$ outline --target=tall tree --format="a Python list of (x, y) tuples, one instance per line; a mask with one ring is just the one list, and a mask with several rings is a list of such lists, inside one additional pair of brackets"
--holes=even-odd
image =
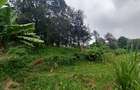
[(64, 0), (11, 0), (11, 1), (16, 9), (17, 10), (19, 19), (18, 20), (19, 23), (23, 23), (34, 22), (36, 25), (36, 31), (45, 41), (47, 45), (60, 46), (64, 45), (67, 46), (79, 45), (80, 47), (80, 43), (86, 42), (89, 38), (89, 33), (87, 28), (85, 24), (84, 26), (83, 16), (83, 12), (80, 10), (75, 10), (67, 6)]
[(95, 37), (95, 42), (97, 43), (100, 37), (99, 33), (95, 30), (93, 32), (94, 39)]
[(116, 39), (111, 33), (107, 33), (105, 36), (105, 37), (108, 42), (109, 47), (112, 49), (114, 49), (118, 48), (117, 40)]
[(129, 39), (123, 36), (121, 36), (118, 40), (118, 44), (119, 48), (122, 48), (126, 49), (128, 47), (128, 43)]

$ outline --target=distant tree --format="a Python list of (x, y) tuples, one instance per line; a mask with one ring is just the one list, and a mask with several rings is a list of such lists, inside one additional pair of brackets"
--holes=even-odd
[(110, 48), (113, 49), (114, 49), (118, 48), (117, 41), (115, 37), (110, 33), (107, 33), (105, 36), (106, 39)]
[(129, 39), (123, 36), (121, 36), (118, 40), (118, 44), (119, 48), (124, 48), (124, 49), (128, 48), (128, 43)]
[(106, 44), (105, 39), (101, 37), (98, 39), (98, 42), (101, 44)]
[(140, 39), (130, 39), (129, 42), (129, 49), (134, 50), (136, 51), (137, 49), (137, 51), (140, 50)]
[(94, 39), (95, 37), (95, 42), (97, 43), (100, 37), (99, 33), (95, 30), (93, 32)]
[(72, 23), (71, 21), (72, 30), (71, 31), (73, 35), (72, 38), (73, 38), (73, 42), (77, 43), (77, 44), (79, 47), (81, 42), (82, 42), (90, 39), (88, 30), (86, 26), (84, 24), (84, 19), (83, 21), (84, 16), (82, 11), (80, 10), (76, 10), (73, 12)]
[(95, 40), (94, 44), (98, 45), (96, 46), (105, 45), (106, 42), (105, 41), (101, 36), (100, 38), (100, 34), (95, 30), (96, 31), (93, 31), (92, 35), (93, 35)]

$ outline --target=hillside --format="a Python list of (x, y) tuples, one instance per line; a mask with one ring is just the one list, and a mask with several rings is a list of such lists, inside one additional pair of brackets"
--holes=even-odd
[[(101, 64), (96, 64), (85, 60), (77, 61), (73, 63), (73, 61), (68, 61), (68, 58), (73, 57), (74, 54), (79, 52), (81, 51), (77, 49), (61, 48), (45, 48), (41, 50), (36, 50), (33, 52), (29, 51), (24, 48), (20, 48), (16, 47), (17, 48), (11, 48), (8, 52), (7, 54), (1, 56), (0, 59), (0, 66), (2, 67), (0, 75), (1, 87), (7, 88), (6, 87), (6, 83), (14, 82), (18, 83), (16, 84), (12, 83), (11, 85), (16, 87), (10, 87), (12, 88), (16, 88), (22, 90), (72, 90), (90, 90), (93, 88), (97, 88), (97, 90), (102, 90), (104, 89), (102, 88), (107, 88), (103, 90), (107, 90), (112, 87), (113, 77), (112, 65), (108, 63), (107, 64), (99, 63)], [(46, 64), (47, 62), (47, 57), (51, 57), (52, 58), (54, 56), (64, 56), (67, 60), (63, 60), (60, 65), (52, 66), (54, 64)]]

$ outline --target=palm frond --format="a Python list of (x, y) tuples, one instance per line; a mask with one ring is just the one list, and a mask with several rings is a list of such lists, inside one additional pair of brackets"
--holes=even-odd
[(22, 35), (32, 37), (40, 39), (41, 38), (37, 35), (35, 34), (37, 33), (25, 33)]
[(35, 46), (31, 43), (26, 41), (20, 40), (20, 42), (31, 47), (33, 47)]
[(8, 0), (0, 0), (0, 7), (2, 7), (7, 1)]
[(7, 33), (27, 33), (34, 32), (35, 28), (34, 29), (34, 24), (32, 23), (28, 23), (30, 24), (17, 25), (6, 25), (7, 29)]
[(36, 43), (44, 43), (44, 41), (43, 40), (32, 37), (22, 36), (17, 36), (17, 38), (25, 40)]

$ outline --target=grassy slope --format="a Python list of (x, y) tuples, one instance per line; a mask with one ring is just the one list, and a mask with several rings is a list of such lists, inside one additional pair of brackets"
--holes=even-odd
[[(53, 70), (48, 71), (44, 69), (46, 66), (41, 65), (31, 69), (32, 70), (26, 70), (26, 68), (21, 70), (20, 69), (20, 74), (14, 75), (13, 74), (14, 79), (13, 80), (18, 82), (20, 85), (18, 88), (21, 90), (92, 90), (92, 88), (94, 88), (93, 90), (96, 88), (96, 90), (109, 90), (109, 88), (111, 88), (113, 81), (113, 73), (112, 64), (107, 64), (109, 63), (103, 64), (99, 64), (91, 63), (87, 61), (82, 61), (80, 62), (79, 62), (75, 65), (67, 66), (63, 66)], [(38, 51), (38, 53), (28, 54), (26, 56), (27, 58), (23, 60), (28, 62), (30, 62), (29, 63), (38, 58), (44, 58), (49, 56), (58, 55), (71, 56), (75, 53), (80, 51), (77, 49), (58, 48), (50, 48), (46, 49), (43, 49)], [(23, 51), (25, 50), (12, 49), (8, 55), (4, 55), (0, 57), (0, 62), (4, 63), (8, 62), (5, 60), (9, 60), (8, 57), (16, 56), (17, 55), (12, 53)], [(0, 79), (1, 83), (0, 86), (4, 86), (3, 81), (6, 79), (2, 78)], [(6, 77), (5, 73), (4, 76), (2, 77)], [(14, 55), (11, 55), (12, 54)]]

